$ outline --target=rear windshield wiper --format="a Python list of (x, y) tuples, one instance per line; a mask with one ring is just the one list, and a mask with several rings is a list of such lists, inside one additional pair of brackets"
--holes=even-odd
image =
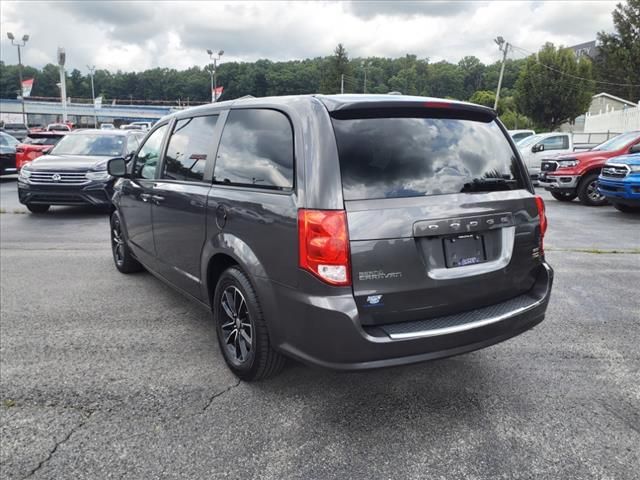
[(513, 186), (518, 184), (518, 181), (514, 179), (494, 178), (476, 178), (469, 182), (464, 184), (461, 190), (462, 193), (479, 192), (512, 190)]

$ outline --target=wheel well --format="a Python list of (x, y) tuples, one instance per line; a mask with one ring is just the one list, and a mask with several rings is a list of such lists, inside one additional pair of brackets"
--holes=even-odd
[(234, 265), (238, 265), (238, 263), (230, 256), (223, 254), (215, 254), (209, 261), (207, 269), (207, 286), (209, 298), (209, 304), (213, 303), (213, 295), (215, 287), (221, 274), (228, 268)]

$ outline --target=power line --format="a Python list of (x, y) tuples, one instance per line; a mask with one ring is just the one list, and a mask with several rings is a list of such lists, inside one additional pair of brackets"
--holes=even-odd
[(543, 67), (555, 72), (559, 73), (562, 75), (573, 78), (579, 80), (588, 81), (592, 81), (596, 83), (618, 86), (627, 87), (640, 87), (640, 84), (619, 83), (613, 82), (609, 82), (597, 80), (590, 79), (570, 74), (545, 64), (539, 61), (535, 52), (532, 52), (520, 47), (511, 44), (511, 47), (531, 55), (536, 55), (535, 59), (536, 63)]

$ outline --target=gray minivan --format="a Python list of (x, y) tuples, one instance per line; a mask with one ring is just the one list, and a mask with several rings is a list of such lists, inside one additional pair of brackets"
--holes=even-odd
[(117, 177), (111, 219), (112, 250), (116, 266), (124, 274), (144, 268), (212, 311), (221, 350), (230, 369), (243, 380), (261, 379), (279, 372), (286, 356), (332, 369), (354, 370), (405, 364), (459, 354), (492, 345), (528, 330), (544, 319), (554, 274), (544, 259), (543, 244), (546, 222), (542, 198), (535, 196), (526, 170), (508, 134), (492, 109), (468, 103), (418, 97), (375, 95), (300, 96), (238, 99), (180, 111), (157, 122), (133, 157), (110, 160), (108, 172)]

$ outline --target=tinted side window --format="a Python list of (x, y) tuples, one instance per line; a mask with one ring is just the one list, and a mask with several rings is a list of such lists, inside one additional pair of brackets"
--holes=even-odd
[(281, 112), (265, 109), (254, 109), (252, 110), (233, 110), (229, 112), (222, 136), (214, 173), (214, 181), (220, 183), (277, 189), (290, 189), (293, 185), (294, 144), (292, 127), (287, 117)]
[(215, 139), (213, 135), (218, 116), (204, 116), (179, 120), (176, 124), (168, 145), (165, 157), (162, 178), (175, 180), (192, 181), (202, 181), (206, 159), (215, 154)]
[(553, 136), (545, 139), (541, 142), (545, 146), (545, 150), (549, 150), (562, 149), (568, 148), (568, 137), (564, 136)]
[(133, 177), (147, 179), (151, 179), (155, 177), (155, 173), (157, 166), (164, 136), (167, 129), (167, 125), (164, 125), (156, 130), (147, 140), (137, 154)]

